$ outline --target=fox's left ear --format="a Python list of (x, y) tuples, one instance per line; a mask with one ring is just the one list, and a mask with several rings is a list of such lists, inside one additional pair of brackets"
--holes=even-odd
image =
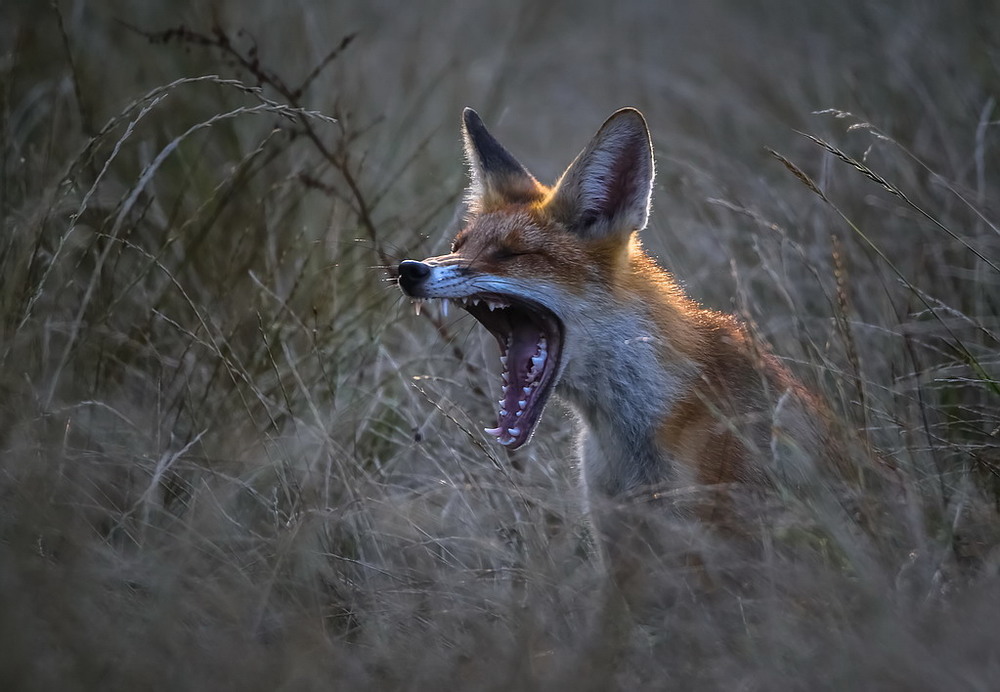
[(645, 120), (639, 111), (633, 108), (625, 108), (616, 112), (607, 120), (587, 146), (568, 168), (558, 182), (547, 205), (551, 213), (565, 223), (573, 231), (589, 238), (595, 238), (640, 230), (645, 227), (648, 219), (654, 170), (651, 140)]
[(467, 203), (473, 211), (481, 211), (486, 208), (514, 203), (525, 203), (539, 200), (544, 197), (545, 190), (529, 172), (489, 133), (478, 114), (469, 107), (463, 111), (463, 138), (470, 171), (470, 184)]

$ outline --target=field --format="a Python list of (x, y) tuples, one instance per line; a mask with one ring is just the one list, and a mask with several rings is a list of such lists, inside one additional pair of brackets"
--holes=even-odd
[[(618, 2), (336, 1), (86, 2), (13, 0), (0, 9), (0, 690), (254, 690), (365, 689), (991, 690), (1000, 688), (1000, 36), (1000, 4), (975, 0)], [(643, 110), (652, 130), (658, 172), (645, 246), (705, 305), (739, 315), (808, 385), (825, 396), (860, 450), (902, 480), (904, 497), (860, 489), (863, 522), (789, 490), (753, 530), (756, 549), (746, 550), (667, 513), (653, 517), (672, 549), (643, 558), (659, 602), (627, 611), (614, 607), (575, 482), (572, 416), (552, 404), (532, 443), (510, 457), (480, 429), (493, 425), (497, 367), (493, 340), (467, 316), (414, 311), (390, 279), (397, 262), (444, 252), (456, 228), (466, 176), (459, 135), (460, 109), (474, 106), (501, 141), (544, 182), (552, 182), (609, 114), (627, 104)], [(703, 566), (684, 566), (693, 549)]]

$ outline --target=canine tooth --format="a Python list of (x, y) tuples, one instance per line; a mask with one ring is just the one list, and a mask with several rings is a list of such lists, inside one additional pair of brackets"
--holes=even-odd
[(449, 300), (444, 298), (441, 302), (441, 318), (448, 318), (449, 304)]
[(508, 446), (514, 443), (515, 439), (513, 437), (506, 440), (502, 440), (498, 438), (498, 441), (501, 445)]
[(504, 431), (499, 427), (494, 428), (484, 428), (483, 431), (488, 434), (495, 437), (500, 435)]
[(519, 435), (521, 431), (520, 428), (516, 427), (510, 427), (512, 428), (508, 428), (507, 433), (512, 436), (515, 437)]
[(418, 317), (420, 314), (421, 308), (423, 300), (421, 299), (415, 299), (413, 302), (415, 313)]
[(518, 403), (519, 408), (523, 411), (526, 408), (527, 402), (526, 400), (519, 400)]

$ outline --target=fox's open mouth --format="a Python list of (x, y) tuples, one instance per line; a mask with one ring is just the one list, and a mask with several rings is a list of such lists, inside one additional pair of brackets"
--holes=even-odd
[(502, 369), (502, 397), (498, 403), (497, 427), (484, 430), (510, 449), (517, 449), (529, 440), (540, 418), (555, 383), (563, 350), (563, 325), (554, 313), (539, 304), (509, 295), (490, 293), (481, 293), (454, 300), (493, 334), (499, 344)]

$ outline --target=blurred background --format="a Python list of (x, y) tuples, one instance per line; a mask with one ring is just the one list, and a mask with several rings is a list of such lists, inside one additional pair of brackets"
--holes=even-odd
[[(0, 5), (0, 618), (0, 685), (6, 689), (202, 689), (423, 688), (443, 684), (478, 689), (673, 687), (685, 689), (992, 689), (1000, 678), (994, 647), (1000, 506), (998, 145), (1000, 141), (1000, 4), (989, 0), (598, 2), (236, 2), (9, 0)], [(804, 381), (824, 393), (852, 433), (907, 478), (913, 493), (872, 544), (822, 525), (807, 507), (763, 530), (771, 559), (754, 563), (719, 550), (718, 564), (744, 575), (709, 597), (683, 584), (671, 610), (615, 629), (599, 617), (604, 570), (595, 557), (576, 487), (571, 416), (552, 405), (532, 444), (512, 460), (479, 430), (492, 423), (496, 348), (467, 316), (414, 313), (390, 279), (397, 261), (442, 253), (453, 235), (465, 182), (458, 118), (467, 105), (542, 182), (553, 182), (609, 114), (627, 104), (646, 114), (656, 151), (657, 175), (645, 244), (699, 302), (740, 316)], [(668, 559), (650, 569), (674, 581)]]

